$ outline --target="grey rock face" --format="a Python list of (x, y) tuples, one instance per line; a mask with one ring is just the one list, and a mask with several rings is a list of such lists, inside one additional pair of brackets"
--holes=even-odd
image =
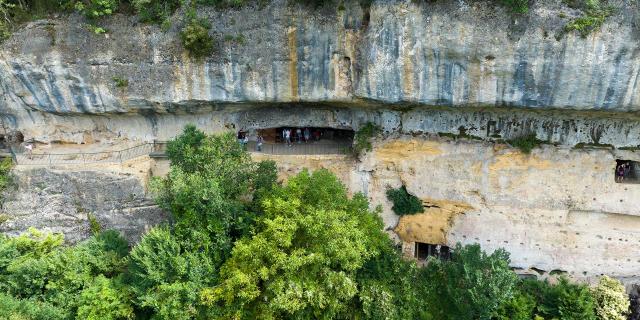
[(131, 242), (136, 242), (143, 233), (155, 225), (168, 220), (168, 215), (156, 206), (153, 201), (147, 198), (143, 187), (139, 179), (132, 175), (89, 171), (72, 172), (47, 169), (35, 169), (33, 170), (14, 170), (15, 189), (10, 191), (2, 209), (7, 220), (0, 224), (0, 232), (16, 235), (25, 231), (30, 227), (64, 234), (67, 241), (76, 242), (90, 236), (90, 230), (88, 217), (89, 213), (94, 216), (103, 229), (117, 229)]
[[(172, 29), (165, 33), (156, 26), (139, 24), (136, 17), (116, 16), (102, 23), (110, 32), (106, 35), (96, 35), (87, 31), (82, 17), (74, 16), (34, 22), (18, 32), (0, 47), (0, 114), (6, 128), (21, 129), (45, 125), (49, 114), (65, 115), (135, 113), (154, 114), (186, 109), (196, 111), (205, 106), (234, 103), (283, 102), (338, 102), (366, 108), (369, 99), (385, 103), (407, 102), (422, 105), (479, 106), (509, 105), (519, 107), (640, 111), (640, 97), (637, 78), (640, 71), (639, 44), (635, 25), (638, 2), (620, 2), (617, 12), (600, 30), (584, 39), (573, 33), (562, 34), (563, 24), (578, 13), (553, 1), (536, 1), (526, 16), (512, 16), (503, 8), (487, 1), (459, 1), (415, 4), (411, 2), (375, 2), (368, 10), (349, 3), (344, 11), (329, 6), (318, 9), (287, 5), (285, 0), (276, 0), (263, 8), (246, 7), (242, 9), (219, 11), (208, 7), (198, 12), (213, 23), (212, 33), (218, 44), (216, 51), (204, 61), (191, 60), (181, 46), (178, 35), (184, 13), (176, 12)], [(129, 79), (129, 87), (117, 89), (113, 77)], [(227, 36), (242, 37), (244, 41), (229, 41)]]

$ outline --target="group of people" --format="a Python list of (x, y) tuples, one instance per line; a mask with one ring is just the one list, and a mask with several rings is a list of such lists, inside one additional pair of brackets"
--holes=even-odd
[[(240, 143), (243, 148), (246, 148), (247, 144), (248, 144), (249, 140), (247, 132), (240, 130), (237, 135), (238, 142)], [(258, 134), (256, 138), (256, 151), (262, 151), (262, 147), (264, 142), (264, 137), (260, 134)]]
[(304, 127), (306, 128), (294, 128), (296, 129), (288, 128), (284, 128), (282, 131), (282, 138), (285, 143), (289, 146), (291, 146), (293, 142), (301, 143), (303, 142), (308, 143), (312, 138), (317, 141), (321, 138), (321, 131), (317, 129), (312, 132), (310, 128)]
[(618, 163), (618, 164), (615, 171), (616, 175), (615, 176), (615, 181), (619, 183), (623, 182), (625, 179), (629, 177), (629, 174), (631, 170), (631, 164), (628, 160), (624, 162)]

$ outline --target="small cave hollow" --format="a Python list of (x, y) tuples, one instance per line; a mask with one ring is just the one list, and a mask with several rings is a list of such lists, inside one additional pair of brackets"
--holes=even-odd
[(426, 261), (430, 257), (432, 257), (443, 260), (450, 260), (452, 251), (449, 246), (437, 244), (432, 244), (419, 242), (415, 242), (415, 253), (414, 257), (420, 261)]
[(628, 160), (616, 159), (616, 165), (614, 171), (615, 183), (634, 184), (640, 184), (640, 162), (636, 161)]

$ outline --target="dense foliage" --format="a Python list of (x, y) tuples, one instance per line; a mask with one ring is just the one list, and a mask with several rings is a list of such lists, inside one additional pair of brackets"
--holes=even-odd
[(622, 320), (626, 319), (629, 312), (630, 303), (629, 298), (626, 294), (624, 286), (618, 281), (607, 276), (603, 276), (596, 287), (591, 290), (595, 305), (595, 312), (598, 319), (609, 320)]
[(628, 307), (623, 290), (616, 280), (605, 278), (593, 289), (562, 279), (556, 284), (531, 280), (520, 281), (510, 269), (508, 253), (501, 249), (485, 254), (478, 245), (456, 246), (449, 261), (430, 258), (425, 268), (403, 258), (383, 231), (378, 209), (372, 210), (363, 194), (348, 195), (346, 188), (330, 171), (301, 172), (283, 185), (277, 183), (276, 164), (271, 161), (254, 163), (232, 134), (208, 135), (190, 126), (167, 146), (172, 168), (165, 178), (155, 180), (152, 185), (158, 204), (172, 213), (172, 224), (152, 228), (132, 249), (117, 232), (96, 230), (92, 238), (72, 246), (63, 245), (63, 236), (32, 231), (17, 237), (0, 236), (0, 319), (277, 319), (427, 319), (431, 320), (528, 319), (622, 319)]
[(509, 299), (513, 297), (514, 289), (517, 279), (516, 275), (509, 268), (509, 254), (501, 249), (496, 251), (489, 255), (481, 251), (480, 246), (476, 244), (464, 247), (460, 245), (455, 246), (455, 253), (450, 261), (433, 260), (427, 265), (425, 275), (432, 288), (432, 302), (429, 306), (433, 316), (438, 319), (491, 319), (497, 309)]
[(419, 213), (423, 212), (424, 210), (422, 203), (416, 196), (411, 194), (407, 191), (405, 186), (395, 189), (388, 189), (386, 192), (387, 198), (393, 203), (392, 210), (398, 215), (403, 215)]

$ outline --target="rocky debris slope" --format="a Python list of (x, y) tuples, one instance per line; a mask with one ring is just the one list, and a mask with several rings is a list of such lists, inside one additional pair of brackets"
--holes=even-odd
[(48, 231), (64, 233), (66, 241), (75, 242), (90, 236), (90, 216), (94, 217), (103, 229), (117, 229), (130, 241), (136, 242), (142, 234), (153, 226), (168, 220), (168, 215), (156, 206), (154, 202), (147, 197), (145, 189), (140, 180), (135, 175), (92, 171), (83, 171), (71, 172), (40, 168), (28, 170), (14, 170), (14, 185), (7, 193), (3, 207), (2, 221), (0, 231), (7, 234), (18, 234), (32, 227)]

